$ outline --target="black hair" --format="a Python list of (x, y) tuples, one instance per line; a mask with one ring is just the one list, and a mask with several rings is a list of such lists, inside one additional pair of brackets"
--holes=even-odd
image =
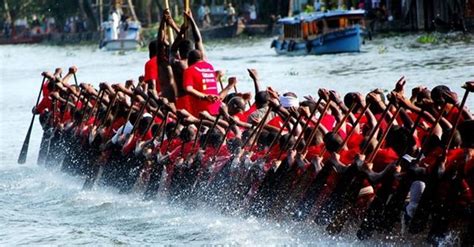
[(343, 141), (341, 137), (338, 133), (330, 132), (329, 132), (324, 135), (323, 139), (326, 149), (331, 152), (337, 152), (342, 146)]
[(158, 44), (157, 40), (153, 40), (149, 43), (148, 47), (149, 51), (149, 58), (151, 58), (157, 56)]
[(229, 150), (229, 151), (233, 153), (234, 152), (240, 147), (244, 144), (240, 138), (232, 138), (227, 141), (227, 147)]
[(206, 140), (207, 137), (207, 141), (206, 145), (210, 145), (215, 148), (217, 148), (223, 140), (224, 137), (222, 133), (216, 129), (214, 129), (207, 132), (207, 133), (201, 136), (200, 140), (201, 146), (204, 148), (202, 145), (204, 145), (204, 141)]
[(188, 54), (188, 65), (190, 66), (194, 64), (203, 59), (203, 56), (201, 51), (195, 49), (195, 50), (190, 51)]
[(148, 126), (151, 122), (153, 119), (150, 117), (146, 117), (141, 119), (138, 125), (138, 129), (139, 133), (143, 135), (146, 134), (145, 132)]
[[(296, 139), (291, 135), (287, 133), (287, 134), (281, 136), (279, 140), (279, 146), (280, 150), (282, 150), (286, 147), (291, 147), (296, 143)], [(285, 149), (284, 151), (286, 151)]]
[(195, 134), (193, 130), (188, 126), (184, 128), (180, 131), (179, 137), (184, 143), (189, 142), (193, 140), (195, 136)]
[(450, 88), (444, 85), (440, 85), (435, 87), (431, 90), (431, 97), (434, 102), (440, 104), (440, 103), (444, 103), (444, 99), (443, 95), (446, 93), (447, 93), (451, 92)]
[(346, 94), (343, 99), (344, 105), (349, 108), (353, 105), (355, 101), (355, 97), (357, 97), (357, 93), (351, 92), (350, 92)]
[(165, 127), (165, 130), (167, 138), (174, 138), (176, 135), (176, 131), (175, 133), (176, 127), (176, 123), (174, 122), (168, 122)]
[(460, 133), (457, 129), (455, 130), (454, 131), (453, 138), (451, 142), (449, 147), (447, 147), (448, 142), (450, 137), (453, 130), (451, 128), (451, 131), (444, 131), (442, 135), (441, 140), (442, 146), (446, 148), (447, 149), (453, 149), (453, 148), (461, 146), (462, 141)]
[(432, 136), (428, 136), (424, 137), (423, 142), (425, 144), (422, 148), (422, 152), (425, 154), (427, 154), (433, 151), (435, 148), (443, 146), (442, 145), (440, 138), (436, 135), (430, 135)]
[(300, 104), (300, 106), (304, 107), (308, 107), (311, 113), (312, 112), (314, 111), (316, 107), (316, 103), (312, 101), (306, 100), (304, 102), (303, 100)]
[(227, 104), (231, 100), (236, 96), (238, 95), (235, 93), (228, 93), (225, 98), (224, 97), (223, 103)]
[(386, 145), (394, 149), (395, 152), (400, 156), (404, 155), (406, 153), (410, 153), (414, 151), (414, 148), (416, 144), (414, 137), (410, 134), (410, 130), (408, 128), (400, 126), (393, 126), (389, 131), (386, 138)]
[(138, 117), (138, 112), (134, 112), (130, 114), (130, 118), (129, 119), (130, 123), (134, 124), (136, 121)]
[(288, 97), (298, 98), (297, 97), (297, 95), (295, 93), (291, 92), (287, 92), (283, 94), (283, 96)]
[(474, 120), (467, 120), (460, 124), (458, 129), (462, 140), (462, 147), (469, 148), (474, 148)]
[(193, 50), (193, 45), (191, 41), (187, 39), (180, 41), (178, 48), (180, 56), (183, 59), (187, 59), (189, 54), (189, 52)]
[(160, 125), (158, 124), (153, 124), (151, 128), (152, 134), (153, 136), (157, 135), (158, 129), (159, 131)]
[(255, 103), (257, 107), (261, 107), (265, 106), (268, 102), (270, 98), (270, 97), (267, 91), (261, 91), (257, 93), (256, 92), (255, 99)]

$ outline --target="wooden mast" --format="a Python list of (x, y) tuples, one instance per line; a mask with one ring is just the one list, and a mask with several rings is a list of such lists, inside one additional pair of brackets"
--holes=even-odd
[[(172, 31), (171, 27), (167, 27), (167, 33), (170, 45), (169, 43), (170, 47), (173, 42), (174, 40), (173, 29)], [(164, 0), (165, 9), (168, 9), (170, 13), (171, 17), (172, 16), (171, 9), (170, 10), (169, 0)]]

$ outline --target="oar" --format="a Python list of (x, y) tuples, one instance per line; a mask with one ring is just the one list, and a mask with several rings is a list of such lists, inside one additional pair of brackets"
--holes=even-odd
[(129, 133), (133, 134), (136, 130), (141, 120), (141, 118), (147, 105), (151, 98), (152, 97), (148, 97), (144, 103), (141, 107), (133, 126), (132, 131)]
[(78, 81), (77, 80), (76, 73), (73, 73), (74, 81), (75, 81), (75, 85), (78, 86)]
[[(355, 107), (356, 107), (357, 103), (354, 102), (344, 116), (335, 127), (330, 131), (337, 134), (342, 126), (347, 120), (347, 119), (350, 115)], [(326, 152), (327, 151), (326, 146), (323, 146), (319, 156), (323, 158)], [(365, 111), (368, 107), (367, 104), (364, 108)], [(343, 146), (344, 145), (341, 145), (341, 149)], [(366, 112), (364, 111), (365, 112), (360, 115), (362, 115)], [(355, 124), (354, 126), (353, 130), (355, 128)], [(347, 140), (348, 138), (344, 139)]]
[[(154, 119), (158, 113), (161, 109), (162, 105), (159, 105), (155, 111), (153, 112), (152, 117), (152, 122), (151, 120), (149, 124), (148, 124), (146, 129), (144, 133), (146, 134), (150, 129), (152, 126), (154, 122)], [(145, 137), (145, 136), (146, 135), (142, 136)]]
[(310, 114), (307, 121), (305, 123), (302, 129), (302, 131), (299, 135), (297, 139), (293, 148), (297, 147), (303, 138), (304, 136), (304, 134), (309, 125), (309, 124), (312, 120), (312, 119), (318, 110), (320, 104), (322, 100), (322, 98), (319, 98), (318, 101), (317, 101), (314, 109)]
[(207, 145), (209, 138), (210, 133), (214, 130), (217, 125), (219, 120), (221, 116), (221, 114), (218, 114), (216, 117), (216, 118), (213, 124), (209, 130), (207, 132), (203, 143), (202, 144), (202, 148), (205, 149)]
[(171, 143), (172, 141), (175, 137), (174, 132), (175, 134), (177, 130), (180, 124), (181, 124), (182, 118), (178, 117), (175, 125), (172, 131), (172, 135), (169, 138), (164, 154), (167, 154), (169, 151), (170, 147), (172, 143)]
[[(267, 119), (269, 115), (272, 110), (273, 109), (269, 106), (265, 114), (261, 120), (257, 125), (256, 127), (249, 136), (242, 146), (242, 150), (243, 152), (244, 148), (250, 141), (253, 137), (253, 136), (259, 132), (260, 128), (263, 128), (264, 124), (265, 126), (266, 119)], [(251, 142), (255, 142), (255, 140)]]
[(219, 144), (214, 156), (214, 157), (218, 157), (217, 156), (219, 153), (221, 149), (227, 138), (227, 136), (233, 125), (231, 124), (229, 124), (224, 133), (223, 139), (222, 140)]
[(267, 154), (267, 155), (269, 154), (271, 149), (276, 143), (280, 138), (282, 133), (284, 130), (286, 126), (289, 122), (291, 118), (291, 116), (288, 116), (283, 124), (280, 128), (277, 134), (272, 141), (268, 147), (269, 147)]
[(199, 123), (197, 127), (196, 135), (194, 140), (193, 143), (191, 151), (193, 152), (195, 150), (199, 136), (200, 136), (200, 130), (202, 126), (203, 122), (203, 117), (201, 117), (199, 121)]
[(314, 128), (310, 134), (308, 141), (302, 151), (302, 153), (305, 153), (311, 144), (316, 135), (317, 131), (317, 130), (319, 127), (329, 108), (331, 102), (330, 98), (326, 103), (326, 105), (323, 110), (314, 127)]
[[(27, 133), (25, 137), (24, 142), (17, 161), (18, 164), (23, 164), (27, 161), (26, 160), (29, 146), (30, 138), (34, 121), (36, 115), (34, 114), (33, 114)], [(46, 79), (46, 76), (43, 76), (43, 79), (40, 88), (35, 106), (36, 107), (37, 107), (40, 99), (43, 87), (43, 85)]]

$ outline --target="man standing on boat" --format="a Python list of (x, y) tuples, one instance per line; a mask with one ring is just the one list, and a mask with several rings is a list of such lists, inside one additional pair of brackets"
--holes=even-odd
[(218, 95), (217, 82), (215, 75), (215, 70), (211, 64), (203, 60), (203, 53), (199, 50), (192, 50), (188, 56), (188, 63), (189, 67), (184, 71), (183, 83), (188, 94), (191, 96), (190, 101), (190, 109), (186, 109), (195, 116), (199, 116), (199, 112), (206, 111), (213, 115), (217, 115), (220, 104), (220, 100)]
[(152, 90), (156, 90), (156, 93), (159, 94), (161, 90), (160, 89), (159, 79), (158, 75), (158, 71), (157, 50), (157, 42), (158, 41), (155, 40), (151, 41), (148, 48), (149, 50), (149, 60), (146, 62), (145, 67), (144, 76), (144, 80)]

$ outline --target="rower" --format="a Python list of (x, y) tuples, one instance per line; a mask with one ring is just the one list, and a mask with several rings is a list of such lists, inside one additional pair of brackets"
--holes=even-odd
[(161, 92), (160, 87), (158, 73), (157, 48), (157, 42), (158, 41), (154, 40), (150, 42), (148, 47), (149, 51), (149, 60), (146, 62), (144, 70), (144, 81), (148, 84), (148, 88), (149, 88), (154, 91), (158, 94)]
[(213, 115), (217, 115), (221, 101), (218, 95), (217, 83), (213, 66), (209, 63), (203, 60), (203, 55), (201, 51), (197, 50), (192, 50), (188, 56), (188, 63), (189, 67), (184, 71), (184, 77), (183, 82), (187, 91), (192, 97), (190, 101), (190, 108), (186, 109), (195, 116), (199, 116), (200, 111), (207, 111)]

